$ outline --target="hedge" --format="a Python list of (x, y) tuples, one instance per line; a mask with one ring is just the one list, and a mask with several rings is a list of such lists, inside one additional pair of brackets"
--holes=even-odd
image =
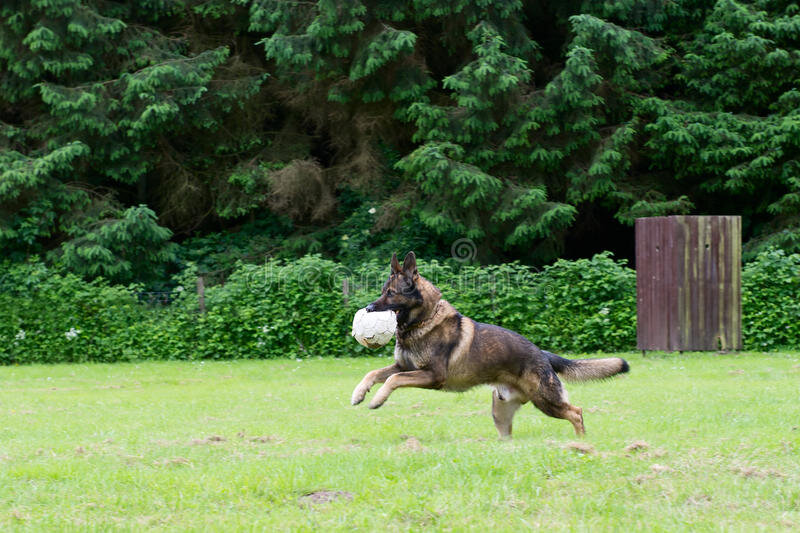
[[(72, 274), (55, 271), (38, 262), (0, 265), (0, 364), (141, 360), (146, 359), (208, 359), (340, 356), (391, 354), (392, 344), (378, 350), (366, 350), (349, 337), (351, 320), (355, 311), (377, 297), (389, 265), (367, 264), (354, 271), (313, 254), (290, 262), (269, 262), (263, 265), (240, 264), (224, 284), (205, 289), (205, 313), (200, 313), (193, 270), (184, 271), (170, 306), (154, 306), (139, 302), (136, 286), (114, 286), (102, 280), (86, 281)], [(630, 351), (636, 342), (635, 272), (624, 263), (605, 253), (575, 261), (560, 260), (540, 271), (518, 263), (478, 267), (422, 261), (419, 268), (462, 313), (477, 320), (498, 324), (522, 333), (545, 349), (561, 352)], [(770, 249), (743, 267), (743, 327), (746, 350), (800, 349), (800, 255)]]

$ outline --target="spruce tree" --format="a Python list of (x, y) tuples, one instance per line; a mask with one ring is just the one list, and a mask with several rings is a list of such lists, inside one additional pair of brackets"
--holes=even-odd
[[(78, 271), (127, 279), (122, 234), (155, 251), (154, 262), (170, 261), (169, 242), (199, 231), (235, 229), (248, 220), (281, 216), (282, 251), (338, 253), (347, 234), (371, 230), (377, 239), (394, 239), (397, 232), (442, 243), (463, 237), (475, 239), (485, 260), (518, 259), (544, 263), (563, 252), (572, 235), (628, 231), (637, 216), (683, 213), (744, 215), (747, 254), (773, 244), (800, 249), (800, 76), (800, 11), (794, 3), (775, 0), (576, 1), (460, 0), (382, 1), (160, 0), (143, 3), (94, 0), (5, 1), (0, 9), (0, 246), (6, 255), (46, 254)], [(151, 229), (137, 232), (126, 220), (133, 213)], [(355, 214), (374, 207), (379, 214), (368, 219)]]

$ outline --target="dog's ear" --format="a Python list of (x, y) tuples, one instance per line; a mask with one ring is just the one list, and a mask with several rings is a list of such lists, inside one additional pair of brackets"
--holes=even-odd
[(403, 274), (412, 279), (416, 278), (418, 275), (415, 255), (413, 251), (409, 251), (404, 260), (403, 267)]
[(391, 265), (391, 272), (392, 274), (396, 274), (401, 272), (401, 269), (399, 263), (398, 258), (396, 253), (393, 253), (393, 254), (390, 265)]

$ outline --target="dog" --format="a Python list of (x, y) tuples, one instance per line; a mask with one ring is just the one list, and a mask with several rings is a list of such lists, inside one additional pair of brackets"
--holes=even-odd
[(511, 438), (513, 418), (519, 407), (529, 401), (548, 416), (569, 420), (578, 436), (585, 433), (582, 409), (570, 404), (558, 375), (567, 380), (578, 381), (602, 379), (630, 371), (628, 363), (623, 358), (609, 358), (570, 360), (540, 349), (522, 335), (499, 326), (477, 322), (460, 314), (442, 295), (436, 287), (418, 273), (415, 254), (409, 251), (401, 267), (395, 253), (391, 260), (391, 274), (383, 286), (381, 296), (366, 307), (368, 312), (389, 310), (396, 313), (397, 322), (394, 364), (367, 373), (353, 391), (351, 404), (360, 404), (375, 383), (383, 383), (368, 405), (372, 409), (381, 407), (395, 389), (403, 387), (464, 391), (485, 383), (492, 387), (492, 416), (500, 438)]

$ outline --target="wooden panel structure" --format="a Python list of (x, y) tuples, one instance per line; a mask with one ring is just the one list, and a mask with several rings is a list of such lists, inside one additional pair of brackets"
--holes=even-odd
[(636, 220), (637, 321), (637, 347), (642, 350), (737, 350), (742, 348), (741, 311), (741, 218), (737, 216), (669, 216), (664, 217), (640, 218)]

